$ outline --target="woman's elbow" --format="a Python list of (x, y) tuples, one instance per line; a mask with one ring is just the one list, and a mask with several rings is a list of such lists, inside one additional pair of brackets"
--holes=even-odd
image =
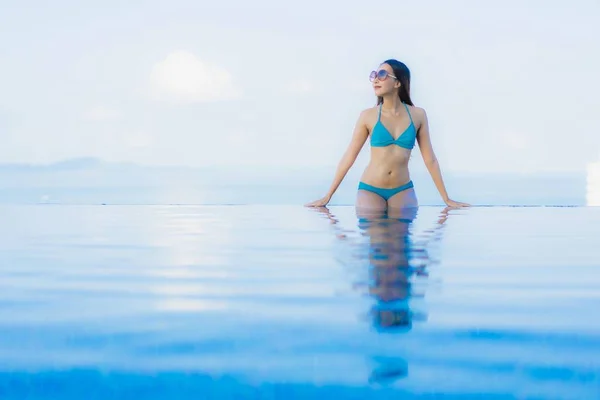
[(425, 165), (429, 167), (435, 165), (437, 162), (437, 158), (435, 157), (426, 157), (422, 160), (424, 160)]

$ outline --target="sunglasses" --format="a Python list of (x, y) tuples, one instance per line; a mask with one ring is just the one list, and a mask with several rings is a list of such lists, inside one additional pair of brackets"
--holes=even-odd
[(387, 72), (386, 70), (382, 69), (383, 70), (376, 71), (372, 71), (369, 76), (369, 80), (372, 82), (376, 79), (383, 81), (390, 77), (397, 79), (395, 76)]

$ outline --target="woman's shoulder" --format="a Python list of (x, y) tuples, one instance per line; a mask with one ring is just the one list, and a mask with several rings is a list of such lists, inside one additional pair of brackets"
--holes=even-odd
[(426, 114), (425, 108), (414, 105), (408, 105), (411, 114), (422, 116)]
[(366, 108), (362, 110), (359, 114), (359, 120), (366, 121), (371, 120), (374, 116), (376, 119), (377, 115), (378, 106), (374, 106), (372, 107)]
[(426, 111), (423, 107), (419, 107), (414, 105), (408, 105), (410, 113), (413, 118), (413, 120), (417, 120), (421, 123), (427, 119), (427, 115)]

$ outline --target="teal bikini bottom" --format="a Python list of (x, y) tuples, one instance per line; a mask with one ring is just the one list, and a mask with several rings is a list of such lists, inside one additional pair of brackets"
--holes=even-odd
[(367, 184), (363, 182), (359, 182), (358, 189), (360, 190), (364, 190), (372, 192), (378, 195), (387, 201), (390, 198), (396, 194), (408, 189), (413, 188), (413, 183), (411, 179), (409, 182), (405, 184), (395, 188), (380, 188)]

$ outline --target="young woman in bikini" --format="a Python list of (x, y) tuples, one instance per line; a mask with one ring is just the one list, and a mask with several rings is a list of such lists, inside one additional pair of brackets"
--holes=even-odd
[(356, 124), (350, 144), (339, 163), (332, 183), (325, 197), (305, 205), (311, 207), (321, 207), (326, 206), (353, 164), (365, 142), (370, 136), (371, 158), (360, 180), (356, 202), (357, 210), (380, 212), (392, 209), (418, 207), (418, 202), (408, 168), (408, 164), (411, 152), (417, 142), (428, 170), (445, 204), (450, 207), (464, 207), (470, 204), (454, 201), (448, 196), (437, 159), (432, 148), (427, 117), (425, 110), (414, 105), (410, 97), (410, 71), (404, 63), (392, 59), (382, 63), (377, 71), (371, 72), (370, 78), (375, 93), (378, 99), (377, 106), (362, 111)]

